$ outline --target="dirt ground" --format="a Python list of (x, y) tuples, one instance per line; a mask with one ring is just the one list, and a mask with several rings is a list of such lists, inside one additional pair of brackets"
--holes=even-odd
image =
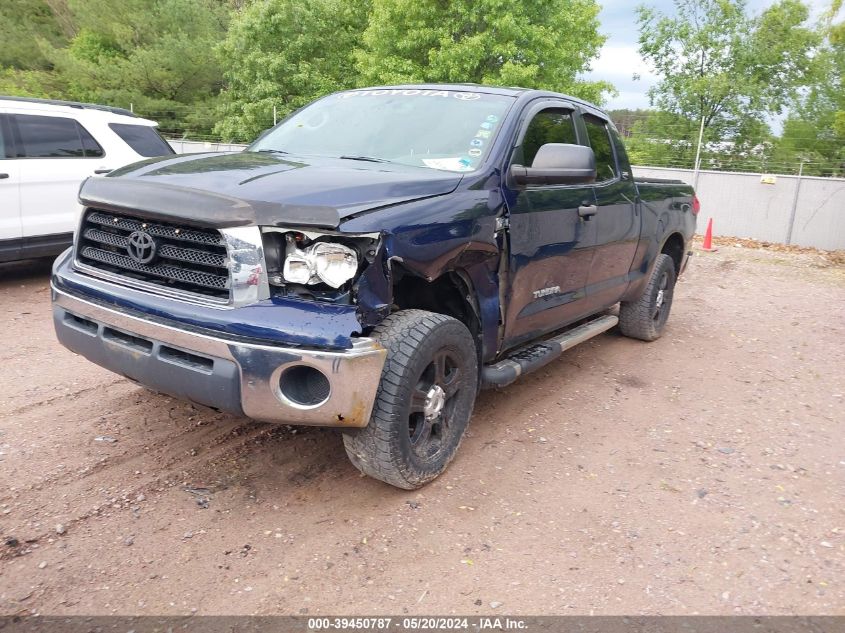
[(483, 392), (459, 456), (442, 478), (420, 491), (405, 493), (359, 475), (346, 459), (338, 433), (330, 430), (270, 426), (205, 410), (146, 391), (75, 356), (55, 343), (49, 308), (49, 264), (29, 262), (0, 269), (0, 311), (4, 343), (0, 356), (0, 613), (95, 614), (845, 614), (845, 268), (810, 254), (775, 253), (727, 246), (712, 254), (697, 254), (678, 289), (666, 336), (650, 345), (609, 333), (566, 353), (560, 361), (502, 391)]

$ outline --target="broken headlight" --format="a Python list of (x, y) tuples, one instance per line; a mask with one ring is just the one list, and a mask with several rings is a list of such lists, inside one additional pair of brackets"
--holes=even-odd
[(376, 234), (346, 234), (267, 227), (263, 228), (263, 242), (269, 282), (273, 296), (294, 295), (301, 298), (341, 303), (350, 303), (354, 301), (353, 293), (355, 281), (374, 260), (380, 244), (380, 236)]
[(295, 241), (291, 240), (287, 242), (286, 254), (282, 273), (284, 280), (290, 283), (305, 285), (315, 285), (323, 283), (333, 288), (338, 288), (355, 277), (359, 265), (358, 252), (342, 244), (329, 242), (317, 242), (302, 249), (298, 247)]

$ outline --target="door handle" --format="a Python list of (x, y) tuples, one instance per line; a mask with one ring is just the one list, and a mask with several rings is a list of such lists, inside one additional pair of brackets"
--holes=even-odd
[(111, 169), (98, 169), (94, 171), (94, 174), (98, 175), (110, 173), (113, 170)]
[(580, 206), (578, 210), (580, 217), (588, 220), (593, 216), (597, 214), (598, 210), (597, 205), (590, 205), (588, 206)]
[(9, 174), (7, 173), (0, 173), (0, 179), (7, 179), (9, 178)]

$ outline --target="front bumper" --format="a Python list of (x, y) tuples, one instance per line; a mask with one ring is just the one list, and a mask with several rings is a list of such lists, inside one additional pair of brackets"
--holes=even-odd
[[(373, 339), (357, 338), (351, 349), (339, 351), (311, 350), (244, 343), (185, 330), (137, 317), (72, 295), (52, 285), (54, 324), (59, 341), (67, 348), (106, 368), (162, 393), (262, 421), (319, 426), (363, 427), (368, 424), (387, 351)], [(327, 395), (322, 400), (294, 401), (284, 394), (303, 392), (284, 381), (298, 380), (302, 373), (286, 371), (301, 366), (318, 370), (328, 381)]]

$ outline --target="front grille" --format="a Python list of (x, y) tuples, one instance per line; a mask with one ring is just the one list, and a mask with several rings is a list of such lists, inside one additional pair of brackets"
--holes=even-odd
[[(161, 286), (169, 289), (185, 291), (219, 299), (229, 299), (230, 281), (226, 245), (220, 233), (216, 230), (184, 227), (168, 223), (139, 219), (97, 210), (88, 210), (82, 223), (77, 248), (77, 259), (86, 265), (131, 279)], [(155, 241), (156, 255), (152, 261), (142, 263), (131, 256), (128, 248), (130, 235), (136, 231), (144, 232)]]

